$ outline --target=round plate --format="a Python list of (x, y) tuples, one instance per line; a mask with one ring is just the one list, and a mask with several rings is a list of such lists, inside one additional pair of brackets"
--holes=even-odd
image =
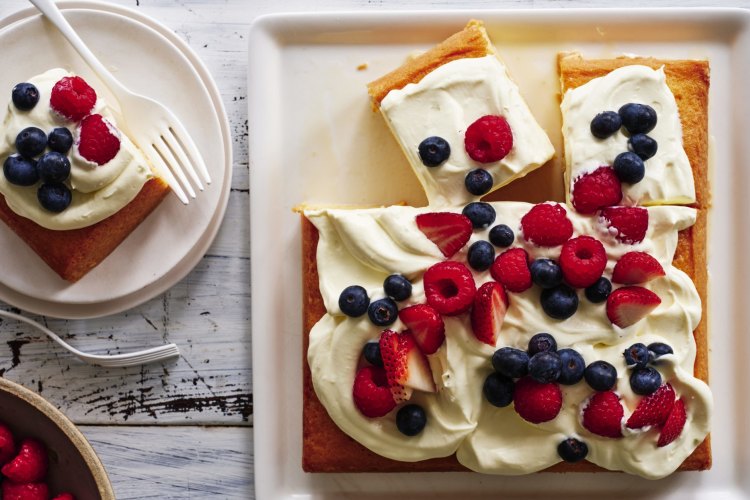
[[(219, 92), (209, 73), (191, 49), (168, 28), (129, 9), (96, 2), (71, 2), (59, 4), (67, 19), (102, 62), (130, 89), (158, 100), (171, 109), (187, 128), (203, 155), (213, 182), (186, 207), (172, 194), (107, 258), (78, 282), (71, 284), (58, 277), (26, 244), (4, 225), (0, 223), (0, 248), (3, 254), (3, 271), (0, 275), (0, 299), (30, 312), (66, 318), (97, 317), (122, 311), (142, 303), (165, 291), (187, 275), (200, 260), (214, 239), (227, 206), (231, 179), (232, 154), (229, 127)], [(0, 46), (10, 48), (3, 53), (4, 68), (14, 68), (0, 73), (0, 110), (6, 110), (13, 85), (53, 67), (63, 67), (83, 77), (110, 103), (114, 99), (63, 37), (33, 9), (26, 9), (0, 21)]]

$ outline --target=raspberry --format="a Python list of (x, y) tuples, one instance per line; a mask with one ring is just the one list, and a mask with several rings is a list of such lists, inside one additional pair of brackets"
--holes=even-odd
[(17, 483), (10, 480), (4, 480), (2, 483), (2, 500), (47, 500), (49, 497), (49, 492), (47, 484), (40, 482), (30, 483)]
[(21, 443), (19, 451), (15, 458), (2, 467), (2, 474), (12, 481), (19, 483), (30, 483), (42, 480), (46, 474), (48, 464), (47, 451), (44, 445), (40, 442), (31, 438), (27, 438)]
[(528, 255), (525, 249), (519, 248), (514, 248), (505, 251), (496, 258), (490, 269), (490, 273), (494, 279), (504, 285), (506, 289), (512, 292), (520, 293), (531, 287), (532, 283), (531, 275), (528, 264)]
[(565, 208), (558, 204), (542, 203), (534, 206), (521, 218), (521, 223), (524, 239), (539, 246), (546, 247), (554, 247), (562, 244), (572, 236), (573, 232), (573, 227), (571, 222), (567, 217)]
[(95, 163), (99, 165), (103, 165), (107, 163), (116, 156), (120, 148), (120, 141), (113, 128), (100, 114), (95, 114), (87, 117), (81, 122), (80, 129), (80, 141), (78, 147), (80, 155), (87, 160)]
[(386, 375), (385, 369), (373, 366), (367, 366), (360, 369), (356, 375), (353, 388), (353, 397), (355, 405), (362, 414), (371, 418), (380, 417), (385, 415), (395, 408), (396, 404), (391, 393)]
[(633, 244), (641, 242), (645, 237), (648, 228), (649, 216), (647, 209), (638, 207), (609, 207), (602, 210), (601, 215), (602, 218), (609, 228), (610, 232), (614, 232), (615, 238), (622, 243)]
[(559, 262), (565, 281), (572, 286), (578, 288), (585, 288), (594, 284), (602, 275), (607, 263), (607, 257), (604, 247), (601, 242), (590, 236), (580, 236), (566, 242), (562, 247)]
[(97, 97), (96, 92), (81, 77), (76, 76), (72, 77), (64, 77), (55, 84), (51, 91), (50, 104), (53, 110), (68, 119), (75, 122), (79, 121), (90, 113), (96, 103)]
[(514, 402), (514, 409), (523, 419), (532, 423), (541, 423), (554, 419), (560, 411), (562, 404), (562, 394), (558, 384), (554, 383), (540, 383), (528, 376), (519, 379), (516, 383), (513, 396)]
[(624, 414), (624, 410), (617, 395), (612, 391), (596, 392), (589, 400), (583, 411), (583, 426), (592, 433), (605, 437), (618, 438), (622, 437), (621, 424)]
[(435, 264), (426, 271), (423, 278), (425, 294), (428, 304), (441, 314), (451, 316), (466, 312), (472, 305), (476, 291), (476, 287), (473, 276), (469, 270), (463, 264), (452, 261), (446, 261)]
[(683, 429), (687, 419), (685, 406), (682, 400), (678, 399), (675, 403), (662, 428), (658, 439), (657, 446), (662, 447), (669, 444), (679, 437)]
[(474, 160), (481, 163), (488, 163), (498, 161), (504, 158), (511, 151), (513, 144), (513, 137), (511, 129), (505, 118), (501, 116), (491, 115), (487, 115), (478, 119), (467, 128), (465, 135), (465, 148), (469, 156)]
[(13, 435), (7, 426), (0, 424), (0, 466), (2, 466), (15, 456), (15, 443)]
[(616, 205), (622, 200), (622, 193), (620, 181), (615, 174), (612, 168), (605, 166), (601, 166), (594, 171), (583, 175), (575, 181), (572, 192), (572, 204), (579, 213), (590, 214), (601, 208)]
[(674, 405), (675, 397), (675, 393), (670, 384), (664, 384), (652, 394), (643, 398), (638, 404), (635, 410), (628, 420), (626, 426), (631, 429), (638, 429), (647, 426), (660, 426), (665, 422), (671, 411)]

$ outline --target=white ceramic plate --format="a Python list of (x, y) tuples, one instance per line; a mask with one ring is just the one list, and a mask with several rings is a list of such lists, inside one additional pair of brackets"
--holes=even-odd
[[(574, 498), (589, 497), (750, 498), (750, 444), (746, 362), (749, 358), (747, 282), (750, 275), (745, 254), (750, 245), (747, 160), (750, 156), (750, 86), (750, 15), (744, 10), (567, 10), (510, 11), (361, 13), (271, 16), (258, 19), (252, 28), (249, 52), (253, 349), (255, 447), (256, 489), (259, 498), (413, 498), (417, 493), (433, 498), (469, 498), (478, 496)], [(402, 154), (380, 116), (370, 110), (365, 84), (400, 64), (409, 52), (426, 49), (459, 29), (471, 18), (481, 18), (534, 112), (560, 151), (560, 126), (556, 53), (576, 49), (591, 57), (612, 57), (626, 52), (665, 58), (710, 58), (711, 66), (710, 124), (716, 169), (709, 249), (710, 286), (711, 380), (716, 402), (713, 437), (714, 468), (704, 473), (678, 473), (655, 483), (620, 473), (578, 474), (538, 474), (522, 477), (483, 476), (471, 473), (413, 474), (305, 474), (301, 469), (301, 314), (299, 218), (290, 209), (303, 202), (313, 204), (423, 203), (424, 198)], [(523, 182), (532, 182), (544, 197), (561, 192), (559, 166), (539, 170)], [(518, 196), (513, 187), (506, 196)]]
[[(213, 240), (222, 219), (228, 199), (232, 163), (231, 142), (227, 120), (218, 91), (208, 72), (189, 47), (170, 30), (154, 21), (130, 10), (102, 3), (86, 2), (61, 3), (65, 16), (102, 61), (127, 86), (136, 92), (155, 98), (171, 108), (186, 126), (200, 149), (212, 176), (212, 184), (186, 207), (172, 194), (101, 264), (76, 283), (70, 284), (59, 278), (5, 225), (0, 224), (0, 248), (3, 254), (3, 270), (0, 274), (0, 299), (32, 312), (62, 317), (94, 317), (121, 311), (148, 300), (178, 282), (197, 264)], [(14, 84), (53, 67), (64, 67), (82, 76), (110, 102), (112, 97), (60, 34), (33, 9), (27, 9), (0, 21), (0, 46), (4, 47), (0, 59), (5, 70), (0, 73), (0, 95), (0, 109), (5, 109), (10, 99), (10, 90)]]

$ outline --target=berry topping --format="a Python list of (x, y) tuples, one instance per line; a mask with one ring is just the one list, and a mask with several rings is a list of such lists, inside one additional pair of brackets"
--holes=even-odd
[(557, 263), (550, 259), (539, 258), (533, 261), (530, 267), (530, 270), (532, 281), (539, 286), (546, 289), (555, 287), (561, 284), (563, 279), (562, 271)]
[(590, 363), (584, 370), (584, 377), (589, 386), (598, 391), (607, 391), (613, 388), (617, 381), (617, 371), (615, 367), (606, 361), (600, 360)]
[(37, 87), (30, 83), (24, 82), (22, 83), (16, 84), (12, 90), (12, 101), (16, 108), (23, 111), (27, 111), (33, 109), (39, 100), (40, 95)]
[(65, 492), (58, 495), (51, 500), (76, 500), (74, 496), (70, 493)]
[(391, 330), (386, 330), (381, 333), (380, 344), (380, 349), (389, 386), (392, 388), (398, 386), (429, 392), (435, 392), (436, 388), (432, 377), (432, 373), (426, 356), (420, 350), (412, 334), (408, 331), (397, 333)]
[(567, 217), (567, 213), (564, 207), (559, 204), (542, 203), (534, 206), (521, 218), (521, 225), (524, 239), (536, 245), (544, 247), (554, 247), (562, 244), (572, 236), (573, 232), (573, 227), (571, 222)]
[(638, 155), (644, 161), (652, 157), (656, 154), (658, 147), (657, 142), (649, 136), (645, 134), (634, 134), (628, 141), (628, 149)]
[(35, 161), (25, 159), (17, 154), (7, 157), (3, 165), (3, 171), (6, 178), (11, 184), (22, 186), (29, 186), (33, 185), (39, 180), (39, 176)]
[(615, 232), (616, 239), (622, 243), (633, 244), (641, 242), (645, 237), (648, 227), (649, 216), (647, 209), (638, 207), (609, 207), (602, 210), (601, 215), (604, 220), (610, 229), (610, 232)]
[(481, 202), (472, 202), (465, 206), (462, 212), (464, 216), (468, 217), (472, 224), (473, 228), (480, 229), (488, 227), (495, 221), (496, 213), (493, 207), (489, 203)]
[(618, 179), (622, 182), (629, 184), (635, 184), (641, 181), (645, 175), (645, 167), (643, 161), (639, 156), (632, 152), (629, 151), (618, 154), (613, 163), (613, 169)]
[(501, 374), (497, 373), (491, 373), (485, 380), (483, 387), (483, 393), (487, 401), (494, 406), (499, 407), (506, 407), (513, 401), (514, 385), (512, 379)]
[(624, 414), (624, 410), (617, 395), (611, 391), (598, 392), (591, 396), (582, 413), (582, 423), (585, 428), (593, 433), (604, 437), (617, 438), (623, 437), (621, 427)]
[(464, 215), (448, 212), (433, 212), (418, 215), (416, 218), (416, 224), (420, 231), (429, 239), (436, 244), (442, 253), (446, 258), (450, 258), (464, 246), (469, 240), (473, 230), (471, 221)]
[(474, 300), (473, 308), (471, 312), (471, 324), (473, 333), (478, 340), (494, 347), (505, 317), (509, 302), (503, 286), (496, 282), (491, 281), (483, 284), (477, 291)]
[(630, 377), (630, 385), (634, 393), (641, 395), (648, 395), (653, 393), (662, 385), (662, 379), (660, 373), (652, 367), (635, 368)]
[(66, 127), (59, 127), (54, 129), (49, 133), (47, 142), (48, 147), (53, 151), (63, 154), (66, 154), (72, 146), (73, 142), (73, 138), (71, 133)]
[(37, 198), (42, 207), (51, 212), (59, 213), (66, 209), (70, 204), (72, 200), (72, 194), (69, 188), (64, 183), (45, 183), (41, 185), (37, 191)]
[(679, 437), (683, 429), (687, 419), (686, 411), (683, 400), (679, 399), (675, 401), (672, 409), (663, 426), (660, 433), (657, 444), (658, 447), (663, 447), (669, 444)]
[(608, 297), (606, 310), (607, 316), (612, 323), (621, 328), (625, 328), (634, 324), (642, 319), (657, 307), (661, 303), (661, 299), (653, 292), (645, 288), (637, 286), (626, 286), (616, 290)]
[(69, 120), (75, 122), (79, 121), (90, 113), (94, 107), (97, 99), (96, 91), (81, 78), (77, 76), (71, 77), (64, 77), (55, 84), (51, 91), (50, 104), (53, 110)]
[(528, 366), (529, 356), (525, 351), (510, 347), (503, 347), (494, 352), (492, 359), (492, 364), (495, 371), (510, 378), (518, 378), (522, 377), (528, 373)]
[(358, 370), (355, 379), (353, 389), (353, 397), (354, 403), (358, 410), (365, 416), (371, 418), (381, 417), (385, 415), (395, 408), (396, 404), (391, 393), (388, 383), (385, 370), (382, 368), (374, 366), (367, 366)]
[(476, 291), (476, 287), (473, 276), (469, 270), (462, 264), (457, 262), (447, 261), (435, 264), (426, 271), (423, 278), (425, 294), (428, 303), (441, 314), (450, 316), (464, 313), (471, 307)]
[(647, 253), (643, 252), (628, 252), (619, 259), (614, 268), (612, 278), (613, 283), (625, 284), (629, 285), (645, 283), (654, 279), (666, 275), (660, 263), (653, 257)]
[(418, 153), (423, 164), (428, 167), (437, 167), (449, 158), (451, 152), (449, 143), (444, 138), (433, 136), (425, 139), (418, 145)]
[(19, 154), (25, 158), (30, 159), (42, 153), (47, 145), (47, 136), (42, 130), (36, 127), (26, 127), (16, 136), (15, 143), (16, 148)]
[(358, 285), (352, 285), (344, 289), (340, 295), (338, 304), (341, 311), (348, 316), (353, 317), (358, 317), (362, 315), (367, 311), (370, 301), (366, 290), (362, 287)]
[(6, 463), (15, 456), (15, 440), (9, 428), (3, 424), (0, 424), (0, 464), (4, 464)]
[(527, 351), (530, 357), (540, 352), (557, 352), (557, 345), (556, 341), (552, 335), (548, 333), (538, 333), (533, 335), (529, 341)]
[(465, 188), (472, 194), (479, 196), (483, 195), (490, 191), (493, 185), (493, 179), (491, 174), (487, 171), (483, 169), (474, 169), (467, 174), (465, 178)]
[(495, 258), (495, 249), (488, 241), (481, 240), (472, 244), (469, 248), (467, 258), (468, 262), (472, 269), (479, 271), (484, 271), (490, 268)]
[(651, 394), (641, 399), (633, 413), (627, 421), (626, 426), (631, 429), (639, 429), (648, 426), (661, 426), (666, 420), (673, 407), (675, 399), (675, 393), (670, 384), (664, 384)]
[(626, 365), (628, 368), (632, 369), (637, 367), (640, 368), (646, 367), (649, 360), (649, 352), (646, 346), (641, 343), (635, 343), (626, 349), (623, 353)]
[(504, 252), (497, 257), (491, 267), (490, 271), (493, 278), (505, 286), (507, 290), (518, 293), (522, 292), (532, 286), (531, 276), (528, 265), (528, 254), (523, 248), (512, 248)]
[(47, 484), (42, 482), (22, 483), (18, 483), (8, 480), (2, 481), (2, 496), (3, 500), (47, 500), (49, 497), (49, 492)]
[(557, 383), (541, 383), (528, 376), (518, 379), (515, 385), (514, 396), (514, 406), (515, 410), (523, 419), (532, 423), (540, 423), (552, 420), (556, 417), (562, 406), (562, 393)]
[(607, 278), (601, 277), (596, 282), (585, 289), (585, 295), (590, 302), (598, 304), (605, 301), (611, 292), (612, 288), (611, 282)]
[(378, 367), (383, 367), (383, 362), (378, 341), (372, 341), (366, 343), (363, 349), (363, 356), (366, 361), (372, 365)]
[(556, 381), (559, 376), (561, 371), (562, 363), (560, 356), (555, 351), (547, 351), (535, 354), (530, 358), (528, 366), (528, 374), (535, 380), (542, 383), (547, 383)]
[(655, 126), (657, 122), (657, 118), (656, 111), (649, 105), (634, 103), (627, 103), (618, 110), (623, 125), (631, 135), (650, 132)]
[(591, 236), (581, 236), (568, 240), (562, 247), (559, 261), (565, 281), (570, 285), (577, 288), (585, 288), (594, 284), (602, 275), (607, 263), (607, 257), (605, 249), (601, 242)]
[(384, 279), (384, 291), (388, 296), (397, 301), (402, 301), (410, 297), (412, 292), (412, 285), (410, 281), (402, 275), (398, 274), (393, 274)]
[(47, 473), (48, 461), (46, 447), (40, 442), (31, 438), (27, 438), (22, 441), (17, 455), (9, 462), (2, 467), (2, 474), (12, 481), (19, 483), (30, 483), (42, 480)]
[(579, 213), (586, 214), (592, 214), (597, 210), (606, 207), (619, 204), (622, 199), (622, 192), (620, 179), (616, 176), (614, 170), (608, 166), (601, 166), (594, 171), (584, 174), (576, 179), (572, 190), (572, 204)]
[(413, 436), (419, 434), (424, 428), (427, 422), (426, 414), (423, 408), (415, 404), (404, 405), (397, 413), (396, 418), (396, 424), (399, 431), (403, 434), (409, 436)]
[(500, 224), (493, 227), (492, 228), (489, 233), (489, 240), (493, 245), (504, 248), (512, 245), (515, 239), (514, 233), (510, 227), (504, 224)]
[(402, 309), (399, 313), (399, 317), (401, 320), (411, 332), (421, 351), (425, 354), (431, 354), (435, 353), (445, 340), (445, 326), (442, 318), (435, 309), (426, 304), (419, 304)]
[(560, 457), (567, 462), (574, 463), (584, 459), (588, 453), (588, 447), (585, 442), (583, 442), (571, 437), (566, 439), (559, 443), (557, 450)]
[(500, 116), (492, 115), (486, 115), (473, 122), (467, 129), (465, 135), (465, 148), (469, 156), (474, 160), (481, 163), (488, 163), (498, 161), (504, 158), (511, 151), (513, 144), (513, 137), (511, 129), (506, 119)]
[(592, 135), (600, 139), (605, 139), (616, 133), (621, 128), (622, 122), (619, 114), (613, 111), (606, 111), (596, 115), (592, 121), (591, 120), (590, 128)]
[(657, 343), (652, 343), (647, 346), (649, 353), (651, 362), (658, 360), (662, 356), (674, 353), (673, 349), (668, 345), (664, 343), (656, 342)]
[(67, 179), (70, 174), (71, 166), (67, 157), (60, 153), (54, 151), (46, 153), (40, 157), (37, 163), (37, 168), (40, 178), (45, 182), (62, 182)]
[(578, 308), (579, 300), (576, 291), (567, 285), (562, 284), (554, 288), (543, 290), (540, 297), (540, 303), (544, 312), (549, 316), (555, 319), (564, 320), (574, 315)]
[(115, 157), (119, 151), (120, 147), (120, 140), (113, 128), (101, 115), (96, 114), (85, 117), (81, 122), (78, 149), (81, 156), (87, 160), (98, 165), (103, 165), (107, 163)]
[(392, 324), (398, 316), (398, 308), (395, 302), (389, 298), (383, 298), (370, 303), (367, 311), (370, 321), (377, 326), (387, 326)]
[(567, 348), (557, 351), (561, 361), (561, 369), (560, 374), (557, 380), (560, 384), (569, 385), (573, 385), (583, 379), (585, 366), (585, 362), (582, 356), (577, 351)]

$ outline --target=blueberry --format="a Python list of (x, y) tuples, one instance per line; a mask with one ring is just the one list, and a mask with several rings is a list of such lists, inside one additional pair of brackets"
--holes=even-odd
[(634, 134), (628, 141), (628, 149), (638, 155), (644, 161), (652, 157), (656, 154), (658, 147), (657, 142), (649, 136), (645, 134)]
[(494, 406), (499, 407), (506, 407), (513, 401), (514, 383), (511, 378), (505, 376), (499, 373), (493, 372), (485, 380), (483, 387), (483, 393), (488, 402)]
[(485, 228), (489, 226), (494, 222), (496, 215), (494, 208), (489, 203), (481, 202), (472, 202), (465, 206), (461, 213), (470, 219), (474, 228), (477, 229)]
[(616, 133), (620, 128), (622, 124), (622, 121), (619, 114), (613, 111), (606, 111), (596, 115), (591, 122), (590, 127), (591, 133), (596, 137), (600, 139), (605, 139)]
[(70, 149), (73, 143), (73, 138), (71, 133), (66, 127), (58, 127), (51, 131), (48, 136), (48, 146), (51, 150), (65, 155)]
[(68, 158), (64, 155), (57, 152), (48, 152), (41, 156), (37, 163), (40, 178), (45, 182), (62, 182), (67, 179), (70, 173), (71, 166)]
[(563, 280), (562, 272), (560, 267), (554, 260), (541, 258), (533, 261), (530, 267), (531, 278), (533, 282), (543, 288), (553, 288), (561, 284)]
[(6, 178), (10, 183), (21, 186), (30, 186), (36, 183), (39, 179), (39, 174), (34, 160), (28, 160), (18, 155), (12, 155), (7, 158), (3, 165), (3, 171)]
[(433, 136), (425, 139), (418, 145), (418, 152), (423, 164), (428, 167), (435, 167), (443, 163), (450, 155), (450, 146), (446, 140), (440, 137)]
[(374, 366), (383, 367), (383, 362), (378, 341), (372, 341), (366, 343), (363, 349), (363, 356), (367, 362)]
[(585, 295), (588, 300), (593, 303), (600, 303), (605, 301), (608, 297), (612, 290), (611, 282), (606, 277), (601, 277), (593, 284), (585, 289)]
[(403, 407), (397, 412), (396, 419), (396, 424), (399, 431), (408, 436), (413, 436), (419, 434), (424, 428), (426, 424), (426, 414), (422, 407), (415, 404), (410, 404)]
[(57, 213), (61, 212), (69, 206), (72, 200), (72, 194), (69, 188), (64, 183), (43, 183), (37, 191), (37, 198), (42, 207), (49, 211)]
[(580, 353), (572, 349), (567, 348), (557, 351), (562, 363), (560, 375), (558, 378), (558, 382), (565, 385), (573, 385), (580, 381), (584, 377), (585, 362)]
[(528, 373), (528, 368), (529, 356), (525, 351), (510, 347), (503, 347), (494, 352), (492, 359), (492, 364), (495, 371), (510, 378), (520, 378), (524, 376)]
[(585, 442), (580, 441), (574, 438), (568, 438), (559, 443), (557, 450), (559, 455), (564, 461), (574, 463), (572, 462), (577, 462), (585, 458), (588, 453), (588, 448)]
[(33, 84), (24, 82), (16, 85), (12, 90), (12, 100), (17, 109), (26, 111), (30, 110), (36, 105), (39, 100), (39, 91)]
[(469, 248), (467, 257), (469, 265), (476, 271), (485, 271), (493, 264), (495, 256), (495, 249), (488, 241), (481, 240), (472, 244)]
[(652, 343), (647, 346), (650, 356), (650, 361), (653, 362), (662, 356), (669, 354), (673, 354), (673, 349), (668, 345), (664, 343), (656, 342), (657, 343)]
[(629, 151), (618, 154), (613, 163), (613, 170), (620, 181), (629, 184), (634, 184), (640, 182), (645, 175), (645, 167), (642, 159), (635, 153)]
[(630, 380), (631, 389), (638, 395), (648, 395), (653, 393), (661, 386), (662, 378), (659, 372), (652, 367), (647, 367), (643, 368), (637, 368), (631, 373)]
[(491, 174), (482, 168), (470, 171), (465, 178), (465, 185), (467, 190), (472, 194), (479, 196), (483, 195), (490, 191), (493, 185), (493, 179)]
[(565, 320), (575, 314), (579, 302), (577, 294), (575, 290), (567, 285), (561, 284), (554, 288), (544, 289), (541, 294), (541, 304), (542, 308), (547, 315), (555, 319)]
[(500, 224), (495, 226), (490, 230), (489, 235), (490, 242), (494, 245), (500, 247), (508, 247), (512, 245), (514, 241), (515, 237), (514, 233), (510, 227), (504, 224)]
[(340, 295), (338, 303), (339, 307), (344, 314), (353, 317), (358, 317), (362, 315), (367, 311), (370, 301), (366, 290), (362, 287), (358, 285), (353, 285), (344, 289)]
[(600, 360), (592, 363), (587, 366), (584, 371), (584, 377), (589, 386), (598, 391), (606, 391), (613, 388), (617, 380), (617, 371), (615, 367), (608, 362)]
[(630, 134), (647, 133), (653, 129), (657, 122), (657, 116), (655, 110), (650, 106), (643, 104), (633, 103), (629, 103), (622, 106), (618, 111), (618, 113), (622, 121), (622, 125), (627, 129)]
[(401, 301), (410, 297), (412, 292), (412, 285), (410, 281), (402, 275), (398, 274), (392, 274), (385, 279), (384, 284), (384, 290), (387, 295), (397, 301)]
[(547, 383), (555, 381), (560, 376), (562, 364), (560, 356), (555, 351), (545, 351), (534, 354), (529, 360), (528, 367), (528, 373), (532, 378), (541, 383)]
[(27, 127), (18, 134), (15, 141), (17, 152), (26, 158), (32, 158), (42, 153), (46, 147), (47, 143), (47, 136), (42, 130), (36, 127)]
[(530, 338), (527, 351), (530, 357), (540, 352), (552, 351), (553, 352), (557, 351), (557, 345), (556, 341), (552, 335), (548, 333), (538, 333)]
[(372, 323), (378, 326), (387, 326), (395, 322), (398, 317), (398, 308), (395, 302), (389, 298), (385, 298), (372, 302), (369, 306), (367, 312)]
[(641, 343), (635, 343), (626, 349), (623, 353), (627, 367), (630, 368), (645, 368), (649, 360), (649, 352), (647, 347)]

